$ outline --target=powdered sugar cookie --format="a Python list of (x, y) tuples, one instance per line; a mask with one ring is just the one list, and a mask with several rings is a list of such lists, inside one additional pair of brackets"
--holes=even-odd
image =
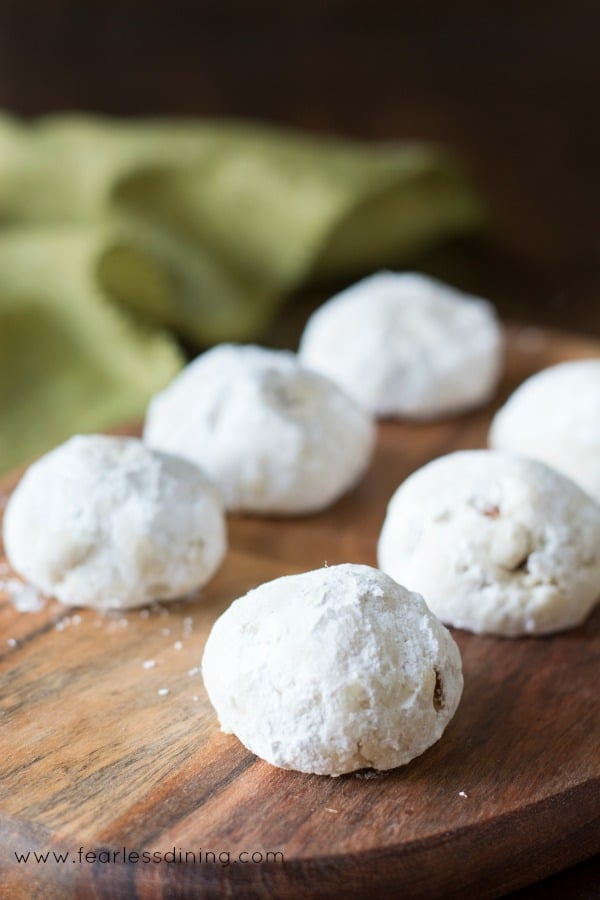
[(446, 623), (476, 632), (511, 636), (548, 633), (577, 626), (586, 618), (600, 593), (600, 507), (570, 480), (540, 462), (491, 451), (460, 451), (435, 460), (411, 475), (397, 490), (390, 502), (378, 547), (379, 566), (397, 580), (412, 586), (425, 595), (432, 611)]
[(600, 359), (585, 359), (566, 362), (548, 368), (534, 375), (521, 384), (495, 416), (490, 432), (489, 441), (491, 447), (542, 460), (570, 477), (600, 502)]
[(92, 606), (100, 609), (136, 607), (155, 600), (175, 598), (203, 585), (215, 573), (227, 550), (223, 509), (218, 493), (197, 467), (184, 460), (151, 450), (137, 439), (93, 435), (74, 437), (30, 466), (8, 502), (4, 520), (4, 541), (8, 560), (18, 572), (43, 591), (70, 605)]
[(376, 569), (359, 565), (340, 565), (277, 579), (262, 585), (233, 603), (214, 624), (205, 649), (202, 667), (206, 688), (224, 731), (233, 733), (253, 752), (274, 765), (309, 773), (337, 775), (366, 767), (388, 769), (405, 764), (439, 739), (458, 706), (463, 684), (459, 650), (447, 630), (433, 616), (420, 596), (413, 594)]
[(494, 309), (489, 302), (465, 294), (438, 281), (416, 273), (394, 273), (383, 271), (363, 280), (332, 298), (310, 317), (300, 342), (299, 355), (304, 364), (330, 377), (376, 415), (429, 419), (461, 412), (485, 403), (495, 390), (502, 369), (502, 337)]
[(150, 446), (180, 455), (198, 463), (217, 484), (229, 510), (281, 514), (303, 514), (329, 506), (361, 478), (370, 460), (375, 434), (372, 418), (331, 381), (300, 366), (295, 354), (252, 346), (221, 344), (196, 359), (168, 387), (150, 402), (143, 436)]

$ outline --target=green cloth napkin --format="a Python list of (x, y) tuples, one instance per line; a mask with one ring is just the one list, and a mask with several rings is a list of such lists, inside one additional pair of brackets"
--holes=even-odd
[(452, 160), (439, 148), (417, 143), (370, 144), (310, 137), (256, 124), (175, 120), (113, 121), (77, 115), (46, 118), (29, 124), (0, 115), (0, 472), (43, 451), (75, 432), (100, 429), (142, 414), (150, 395), (165, 385), (185, 362), (175, 335), (200, 348), (222, 340), (258, 340), (285, 298), (309, 281), (355, 276), (384, 265), (402, 265), (431, 244), (451, 234), (475, 228), (480, 222), (479, 204)]

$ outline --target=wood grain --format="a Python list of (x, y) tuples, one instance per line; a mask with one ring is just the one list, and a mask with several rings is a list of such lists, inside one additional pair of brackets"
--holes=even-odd
[[(200, 597), (156, 609), (103, 617), (93, 611), (68, 609), (51, 600), (37, 613), (18, 613), (7, 596), (0, 595), (1, 753), (0, 843), (2, 852), (0, 891), (1, 900), (51, 898), (284, 897), (494, 897), (587, 858), (600, 849), (600, 745), (597, 676), (600, 653), (600, 609), (579, 629), (553, 637), (507, 641), (454, 632), (464, 657), (465, 691), (459, 710), (440, 742), (406, 767), (384, 774), (362, 773), (334, 779), (277, 770), (248, 753), (234, 737), (220, 734), (197, 670), (206, 636), (214, 619), (234, 598), (267, 579), (323, 565), (349, 561), (375, 564), (376, 541), (389, 495), (407, 474), (433, 457), (453, 449), (482, 446), (494, 407), (529, 373), (561, 359), (600, 354), (599, 342), (514, 326), (508, 332), (506, 377), (493, 407), (455, 420), (430, 425), (382, 424), (375, 463), (359, 488), (321, 516), (287, 521), (244, 518), (230, 519), (230, 550), (222, 570)], [(78, 850), (122, 849), (230, 852), (230, 864), (78, 863)], [(17, 864), (14, 851), (62, 849), (71, 854), (67, 863)], [(232, 861), (242, 851), (283, 851), (285, 863), (242, 864)], [(15, 476), (0, 489), (3, 508)]]

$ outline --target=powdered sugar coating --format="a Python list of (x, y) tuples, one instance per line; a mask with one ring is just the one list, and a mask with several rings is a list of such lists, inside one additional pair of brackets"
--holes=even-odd
[(308, 513), (329, 506), (360, 479), (369, 463), (374, 443), (374, 425), (371, 417), (329, 379), (305, 370), (291, 352), (269, 350), (256, 346), (221, 344), (196, 359), (163, 391), (150, 402), (143, 437), (153, 447), (178, 454), (199, 464), (218, 486), (229, 510), (282, 514)]
[(226, 546), (224, 514), (218, 493), (198, 468), (184, 460), (151, 450), (137, 439), (91, 435), (74, 437), (35, 462), (27, 471), (8, 502), (4, 520), (4, 541), (8, 560), (21, 575), (65, 604), (95, 607), (99, 609), (136, 607), (156, 600), (174, 598), (200, 587), (213, 575), (224, 557)]
[(309, 319), (300, 342), (299, 355), (305, 365), (330, 377), (376, 415), (429, 419), (459, 412), (485, 403), (494, 391), (501, 373), (502, 361), (501, 331), (491, 304), (481, 299), (467, 295), (443, 283), (416, 273), (395, 273), (383, 271), (362, 280), (325, 303)]
[(600, 502), (600, 359), (584, 359), (561, 363), (539, 372), (521, 384), (494, 417), (489, 436), (489, 443), (492, 448), (542, 460), (571, 478)]
[(573, 627), (585, 620), (600, 593), (600, 507), (571, 481), (543, 463), (493, 451), (477, 450), (450, 454), (435, 460), (414, 473), (397, 489), (389, 504), (378, 547), (379, 565), (393, 577), (413, 586), (425, 595), (432, 610), (446, 623), (475, 632), (511, 636), (543, 634)]
[(365, 566), (345, 564), (276, 579), (261, 586), (234, 602), (214, 624), (205, 649), (202, 666), (206, 688), (224, 731), (233, 733), (253, 752), (274, 765), (309, 773), (338, 775), (366, 767), (388, 769), (405, 764), (439, 739), (458, 706), (463, 685), (460, 652), (446, 628), (432, 615), (421, 597), (403, 588), (379, 570)]

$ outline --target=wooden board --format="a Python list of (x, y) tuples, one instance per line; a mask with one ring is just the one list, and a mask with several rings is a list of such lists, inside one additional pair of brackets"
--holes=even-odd
[[(1, 898), (66, 898), (257, 897), (411, 897), (496, 896), (584, 859), (599, 849), (600, 781), (598, 678), (600, 610), (580, 629), (552, 637), (506, 640), (455, 633), (463, 654), (465, 689), (459, 710), (440, 742), (406, 767), (384, 774), (362, 773), (333, 779), (278, 770), (248, 753), (234, 737), (219, 733), (198, 672), (205, 637), (217, 614), (246, 590), (279, 575), (347, 561), (375, 564), (376, 541), (390, 493), (409, 472), (436, 456), (454, 449), (483, 446), (492, 411), (527, 374), (561, 359), (600, 354), (599, 342), (518, 327), (508, 329), (507, 375), (493, 407), (452, 421), (430, 425), (382, 424), (375, 463), (361, 486), (329, 511), (314, 517), (288, 521), (236, 518), (230, 520), (230, 550), (222, 570), (199, 599), (159, 609), (104, 617), (90, 610), (69, 610), (52, 601), (36, 613), (18, 613), (8, 598), (0, 598), (1, 748), (0, 842), (2, 857)], [(121, 861), (125, 852), (195, 852), (196, 863)], [(16, 863), (15, 852), (53, 850), (69, 853), (67, 862)], [(237, 860), (242, 852), (282, 851), (285, 861), (253, 863)], [(2, 508), (14, 479), (8, 479), (0, 501)], [(95, 862), (84, 861), (89, 850), (99, 854)]]

